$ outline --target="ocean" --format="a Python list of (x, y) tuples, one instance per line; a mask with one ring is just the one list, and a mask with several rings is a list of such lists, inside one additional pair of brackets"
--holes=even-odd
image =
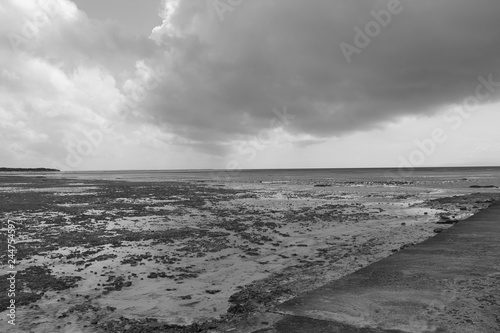
[(261, 169), (230, 171), (224, 170), (134, 170), (112, 171), (74, 171), (64, 172), (48, 175), (58, 178), (69, 178), (85, 180), (93, 179), (100, 180), (152, 181), (206, 181), (259, 182), (292, 182), (299, 181), (310, 182), (333, 181), (410, 181), (429, 180), (440, 181), (466, 179), (482, 182), (492, 182), (499, 186), (500, 174), (500, 167), (433, 167), (431, 168), (416, 168), (411, 170), (395, 168), (353, 168), (331, 169)]

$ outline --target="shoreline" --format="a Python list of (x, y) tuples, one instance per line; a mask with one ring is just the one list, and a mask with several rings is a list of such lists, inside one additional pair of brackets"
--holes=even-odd
[[(354, 273), (297, 297), (276, 307), (272, 313), (281, 313), (265, 327), (266, 332), (280, 333), (327, 332), (444, 332), (464, 333), (473, 332), (497, 332), (499, 323), (498, 308), (500, 301), (500, 295), (498, 291), (498, 279), (500, 275), (499, 244), (500, 228), (498, 221), (500, 210), (500, 201), (496, 200), (489, 208), (478, 213), (437, 236), (394, 255), (383, 259)], [(247, 329), (240, 327), (239, 332), (263, 332), (251, 328)]]
[[(435, 187), (397, 187), (350, 184), (328, 187), (286, 184), (166, 182), (159, 185), (155, 183), (39, 178), (11, 178), (0, 186), (0, 195), (11, 197), (4, 209), (10, 209), (23, 226), (22, 235), (25, 247), (19, 246), (20, 271), (46, 264), (51, 271), (47, 278), (52, 284), (63, 278), (69, 283), (71, 276), (81, 278), (73, 288), (54, 291), (47, 286), (34, 286), (43, 297), (18, 310), (20, 317), (31, 318), (46, 316), (43, 321), (35, 320), (25, 327), (42, 332), (56, 332), (71, 328), (80, 332), (101, 331), (118, 331), (127, 327), (174, 327), (178, 325), (226, 326), (253, 313), (266, 310), (301, 293), (346, 275), (434, 235), (437, 228), (447, 228), (453, 224), (435, 224), (447, 210), (451, 218), (462, 219), (486, 207), (488, 198), (497, 194), (492, 189), (480, 189), (484, 193), (464, 199), (448, 196), (458, 192), (465, 195), (478, 189), (440, 190)], [(165, 316), (172, 318), (172, 313), (177, 313), (176, 321), (165, 322)], [(77, 294), (87, 297), (84, 302), (78, 301)], [(136, 306), (131, 308), (127, 300), (136, 301)], [(27, 198), (25, 205), (15, 197)], [(184, 314), (199, 314), (192, 319)]]

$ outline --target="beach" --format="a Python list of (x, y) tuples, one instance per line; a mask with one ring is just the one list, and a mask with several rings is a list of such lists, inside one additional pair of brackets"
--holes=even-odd
[[(471, 168), (466, 170), (422, 170), (402, 178), (389, 171), (281, 171), (229, 173), (172, 173), (167, 176), (156, 173), (62, 173), (38, 175), (17, 173), (0, 175), (0, 189), (2, 222), (1, 243), (7, 244), (7, 220), (16, 227), (16, 325), (8, 329), (14, 332), (132, 332), (145, 328), (149, 332), (229, 332), (232, 324), (255, 316), (297, 296), (333, 281), (425, 240), (488, 207), (499, 198), (500, 169)], [(5, 294), (0, 299), (3, 310), (9, 304)], [(2, 314), (0, 325), (6, 328), (8, 317)], [(4, 250), (1, 262), (6, 264), (7, 254)], [(4, 264), (0, 272), (12, 271)]]

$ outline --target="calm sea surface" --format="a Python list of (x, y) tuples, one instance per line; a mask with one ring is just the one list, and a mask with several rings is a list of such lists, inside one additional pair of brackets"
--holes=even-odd
[(500, 186), (500, 167), (459, 167), (447, 168), (419, 168), (411, 170), (394, 168), (333, 169), (267, 169), (234, 171), (216, 170), (160, 170), (156, 171), (146, 170), (120, 171), (98, 171), (64, 172), (49, 175), (59, 178), (69, 178), (85, 180), (90, 180), (94, 179), (105, 180), (150, 181), (204, 181), (281, 182), (290, 182), (304, 180), (317, 181), (347, 181), (351, 180), (355, 181), (426, 180), (444, 181), (449, 180), (469, 179), (484, 182), (490, 181), (492, 185)]

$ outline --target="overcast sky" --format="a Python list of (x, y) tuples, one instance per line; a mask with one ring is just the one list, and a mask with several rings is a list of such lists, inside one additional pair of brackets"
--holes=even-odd
[(217, 168), (370, 167), (500, 165), (500, 0), (189, 0), (1, 0), (0, 12), (0, 167), (55, 167), (66, 170)]

